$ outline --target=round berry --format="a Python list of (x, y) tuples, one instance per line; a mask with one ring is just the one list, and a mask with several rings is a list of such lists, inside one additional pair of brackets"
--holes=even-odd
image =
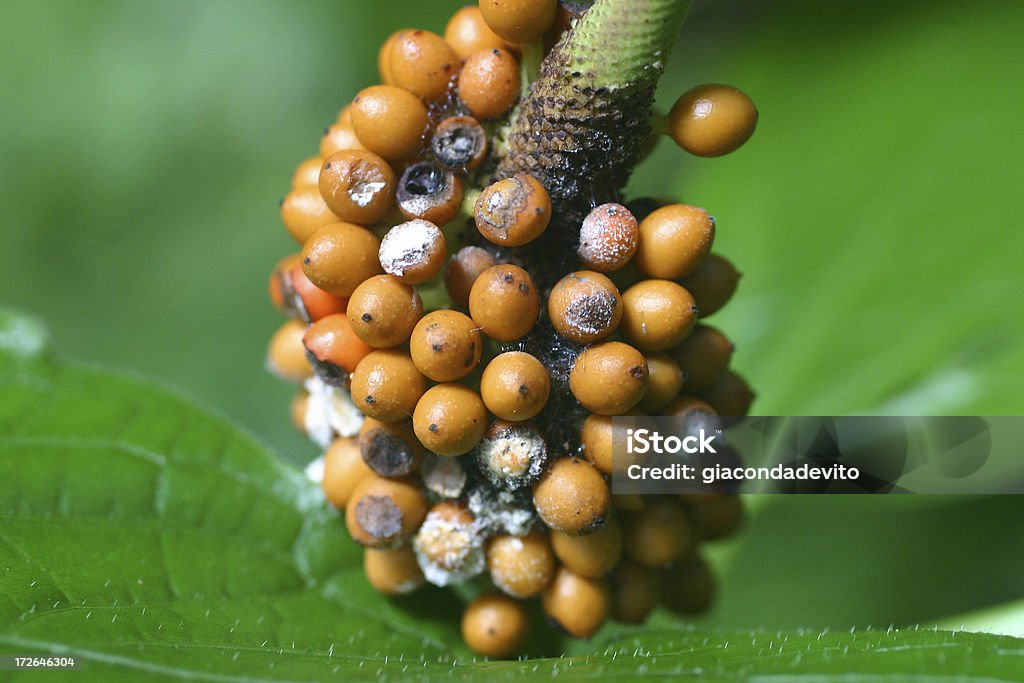
[[(377, 67), (382, 83), (389, 85), (393, 85), (390, 73), (390, 69), (391, 47), (401, 34), (412, 29), (400, 29), (390, 34), (381, 45), (377, 54)], [(351, 110), (349, 110), (349, 117), (351, 117)]]
[(292, 189), (298, 189), (318, 186), (320, 171), (323, 161), (322, 156), (313, 156), (306, 159), (297, 166), (291, 178)]
[(459, 458), (448, 458), (429, 453), (421, 466), (420, 471), (423, 482), (428, 491), (440, 498), (454, 499), (462, 495), (468, 480), (468, 473)]
[(330, 210), (344, 221), (366, 225), (375, 223), (383, 219), (392, 208), (396, 185), (396, 176), (386, 161), (371, 152), (360, 150), (346, 150), (337, 152), (326, 158), (319, 176), (319, 189)]
[(530, 242), (540, 236), (548, 226), (551, 216), (551, 201), (546, 189), (533, 176), (518, 174), (512, 177), (497, 181), (484, 189), (477, 200), (474, 210), (474, 218), (477, 229), (489, 242), (504, 246), (520, 246)]
[(610, 493), (604, 478), (594, 467), (584, 460), (572, 456), (555, 460), (547, 469), (533, 488), (533, 501), (538, 514), (549, 527), (567, 534), (580, 535), (593, 532), (605, 523), (609, 513)]
[(410, 92), (396, 86), (383, 85), (370, 87), (361, 91), (353, 101), (352, 112), (352, 124), (358, 138), (367, 149), (389, 161), (400, 161), (414, 156), (422, 145), (422, 139), (427, 127), (427, 111), (422, 101)]
[(472, 54), (481, 50), (493, 48), (498, 48), (510, 51), (517, 49), (514, 43), (506, 41), (495, 34), (487, 25), (478, 6), (465, 6), (456, 12), (447, 23), (444, 34), (444, 38), (456, 53), (460, 59), (466, 59)]
[(751, 405), (756, 395), (743, 377), (729, 370), (721, 372), (701, 393), (701, 397), (720, 415), (727, 416), (744, 416), (748, 414)]
[(332, 314), (312, 323), (305, 332), (302, 341), (318, 375), (326, 382), (338, 385), (346, 385), (349, 376), (364, 357), (374, 350), (366, 344), (353, 332), (345, 314)]
[(450, 310), (438, 310), (425, 315), (414, 328), (410, 341), (411, 356), (418, 369), (430, 379), (439, 382), (452, 382), (469, 375), (479, 363), (482, 352), (482, 339), (476, 324), (466, 315)]
[(384, 477), (398, 477), (408, 475), (416, 470), (424, 455), (423, 447), (416, 438), (411, 425), (408, 421), (387, 423), (368, 416), (363, 421), (359, 434), (359, 444), (361, 455), (365, 463), (377, 474)]
[(353, 492), (360, 481), (371, 474), (372, 470), (366, 465), (361, 455), (358, 441), (355, 437), (336, 438), (324, 454), (324, 467), (321, 485), (327, 499), (335, 508), (344, 509)]
[(671, 204), (654, 211), (640, 222), (640, 242), (634, 261), (640, 270), (650, 277), (672, 280), (680, 279), (695, 271), (710, 250), (714, 239), (715, 231), (715, 220), (703, 209), (685, 204)]
[(297, 257), (295, 263), (287, 272), (285, 279), (285, 288), (290, 294), (290, 300), (298, 310), (301, 317), (310, 322), (314, 322), (326, 316), (346, 311), (348, 299), (344, 297), (339, 297), (329, 293), (316, 286), (306, 275)]
[(741, 499), (737, 494), (713, 497), (709, 499), (696, 501), (688, 506), (693, 518), (700, 537), (706, 540), (715, 540), (731, 535), (741, 526), (743, 519), (743, 508)]
[(659, 581), (655, 571), (629, 560), (625, 560), (620, 563), (611, 576), (612, 593), (611, 616), (622, 623), (637, 624), (643, 623), (659, 602)]
[(577, 252), (582, 264), (589, 269), (604, 273), (615, 271), (624, 267), (633, 257), (637, 250), (639, 241), (639, 228), (636, 218), (623, 204), (609, 203), (593, 208), (581, 224), (579, 246)]
[(450, 82), (458, 69), (459, 58), (454, 51), (441, 36), (426, 30), (415, 29), (400, 31), (387, 41), (386, 48), (388, 52), (385, 62), (389, 84), (401, 87), (424, 100), (430, 101), (442, 99), (447, 91)]
[(375, 235), (363, 227), (349, 223), (335, 222), (320, 228), (306, 242), (301, 254), (303, 270), (309, 279), (318, 287), (336, 296), (349, 297), (360, 283), (382, 272), (378, 256), (380, 244)]
[(660, 572), (660, 591), (662, 602), (670, 611), (685, 615), (694, 615), (706, 612), (713, 602), (716, 591), (714, 575), (705, 561), (698, 556), (693, 556)]
[(618, 563), (622, 553), (622, 532), (615, 515), (610, 515), (605, 524), (592, 533), (584, 536), (566, 534), (556, 530), (551, 531), (551, 544), (555, 554), (563, 565), (581, 576), (592, 578), (599, 578), (610, 572)]
[(518, 43), (526, 43), (539, 40), (547, 31), (555, 20), (558, 0), (479, 0), (479, 7), (484, 21), (495, 34), (508, 41)]
[[(580, 438), (583, 457), (604, 474), (610, 475), (614, 472), (613, 451), (613, 439), (619, 439), (624, 443), (626, 438), (625, 427), (615, 427), (611, 416), (590, 414), (584, 421), (580, 433)], [(636, 411), (631, 411), (629, 415), (636, 415)]]
[(467, 453), (480, 442), (487, 428), (488, 419), (486, 409), (479, 395), (468, 387), (455, 383), (446, 383), (434, 386), (425, 392), (414, 407), (413, 422), (415, 432), (421, 443), (429, 450), (442, 456), (455, 456)]
[(529, 423), (496, 420), (490, 426), (476, 449), (476, 460), (483, 475), (495, 486), (503, 489), (514, 490), (530, 485), (540, 476), (548, 459), (547, 444), (543, 433), (536, 427)]
[(267, 366), (269, 370), (282, 379), (293, 382), (301, 382), (313, 375), (313, 370), (310, 365), (302, 342), (307, 326), (300, 321), (292, 320), (285, 323), (274, 333), (269, 345), (267, 355)]
[(638, 409), (650, 415), (656, 415), (680, 393), (684, 384), (685, 376), (679, 364), (668, 354), (660, 353), (646, 356), (649, 372), (649, 378), (648, 387), (642, 399), (637, 405)]
[(419, 566), (414, 551), (407, 546), (396, 548), (366, 548), (364, 552), (364, 571), (369, 582), (377, 591), (386, 595), (408, 595), (425, 584), (425, 578)]
[(475, 52), (467, 58), (459, 74), (457, 86), (459, 98), (474, 117), (481, 120), (490, 120), (502, 117), (509, 111), (520, 95), (520, 71), (518, 62), (512, 54), (502, 49), (492, 48)]
[(686, 375), (686, 388), (688, 392), (700, 392), (710, 387), (717, 376), (724, 372), (728, 365), (734, 350), (733, 344), (716, 328), (706, 325), (697, 325), (687, 339), (670, 352)]
[(641, 353), (633, 347), (620, 342), (605, 342), (585, 349), (577, 358), (569, 377), (570, 390), (579, 402), (591, 412), (603, 415), (621, 415), (633, 408), (643, 396), (647, 387), (649, 370), (645, 359)]
[(443, 168), (431, 162), (419, 162), (406, 168), (399, 182), (396, 197), (399, 210), (407, 219), (422, 219), (440, 226), (446, 225), (458, 214), (463, 198), (463, 181), (451, 171)]
[(526, 611), (520, 602), (496, 592), (480, 595), (468, 605), (461, 619), (461, 631), (463, 638), (469, 647), (481, 655), (496, 658), (506, 658), (518, 654), (525, 642), (529, 621)]
[(693, 542), (693, 532), (688, 521), (685, 510), (675, 501), (665, 497), (652, 497), (644, 509), (637, 512), (625, 513), (623, 535), (626, 553), (635, 561), (644, 566), (655, 568), (666, 565), (681, 558)]
[(409, 479), (401, 478), (389, 479), (373, 474), (367, 476), (356, 486), (346, 506), (345, 523), (351, 537), (360, 544), (376, 548), (394, 547), (411, 538), (423, 521), (427, 512), (427, 501), (421, 488)]
[[(366, 151), (367, 149), (359, 140), (353, 128), (350, 117), (347, 121), (334, 123), (325, 130), (320, 142), (319, 151), (322, 159), (341, 151), (354, 151), (359, 150)], [(319, 167), (318, 174), (313, 186), (319, 183)]]
[(476, 118), (468, 116), (457, 116), (445, 119), (436, 127), (431, 142), (431, 148), (438, 163), (449, 170), (466, 173), (479, 167), (486, 157), (488, 149), (487, 134)]
[(670, 280), (643, 280), (629, 288), (622, 296), (623, 312), (620, 330), (627, 341), (643, 351), (662, 351), (677, 345), (690, 334), (697, 322), (697, 309), (694, 299), (686, 289)]
[(528, 420), (539, 414), (547, 402), (550, 391), (550, 379), (544, 365), (534, 356), (524, 352), (513, 351), (497, 355), (484, 369), (480, 383), (482, 399), (490, 412), (503, 420), (516, 421)]
[(350, 391), (353, 401), (363, 414), (383, 422), (396, 422), (408, 419), (412, 414), (419, 399), (427, 389), (427, 381), (416, 368), (407, 352), (395, 349), (373, 351), (362, 359), (352, 374)]
[(552, 326), (561, 336), (580, 344), (589, 344), (605, 338), (611, 334), (619, 327), (623, 311), (623, 302), (618, 290), (609, 278), (599, 273), (591, 271), (577, 271), (564, 277), (553, 287), (548, 300), (548, 313)]
[(446, 241), (444, 235), (437, 225), (427, 220), (414, 219), (393, 227), (385, 235), (379, 246), (379, 262), (385, 271), (403, 283), (411, 285), (424, 283), (434, 277), (444, 266), (446, 255)]
[(496, 263), (494, 256), (486, 250), (476, 246), (467, 246), (459, 250), (449, 261), (444, 274), (444, 282), (446, 290), (455, 305), (464, 309), (468, 308), (470, 294), (474, 283), (481, 274)]
[(708, 255), (694, 271), (680, 282), (692, 295), (700, 312), (700, 317), (705, 318), (715, 313), (725, 306), (735, 293), (739, 284), (740, 274), (730, 261), (714, 253)]
[(271, 271), (268, 283), (268, 292), (269, 298), (274, 307), (282, 312), (290, 313), (287, 288), (285, 282), (287, 275), (295, 265), (300, 264), (301, 260), (299, 254), (289, 254), (278, 261)]
[(707, 84), (693, 88), (685, 93), (675, 102), (668, 116), (669, 132), (676, 143), (691, 153), (703, 157), (716, 157), (735, 151), (749, 139), (755, 130), (759, 114), (751, 98), (740, 90), (731, 86), (715, 84)]
[(280, 209), (282, 221), (287, 231), (298, 244), (303, 245), (317, 230), (326, 225), (338, 222), (339, 218), (331, 211), (323, 199), (317, 186), (307, 186), (290, 191), (281, 202)]
[(571, 635), (580, 638), (587, 638), (593, 635), (607, 619), (609, 608), (608, 588), (604, 581), (581, 576), (565, 567), (561, 567), (548, 587), (542, 594), (542, 606), (546, 615)]
[(366, 280), (357, 287), (348, 300), (347, 315), (353, 330), (365, 343), (377, 348), (389, 348), (401, 345), (408, 341), (415, 326), (423, 314), (423, 304), (416, 290), (411, 286), (403, 283), (391, 275), (377, 275)]
[(547, 534), (535, 529), (525, 536), (499, 535), (492, 538), (487, 545), (486, 558), (487, 566), (493, 583), (505, 593), (513, 597), (523, 599), (537, 595), (546, 588), (554, 576), (556, 565)]
[(536, 283), (525, 269), (511, 264), (494, 265), (479, 275), (473, 284), (469, 299), (469, 308), (471, 317), (488, 337), (501, 341), (512, 341), (525, 335), (532, 329), (538, 318), (540, 309), (540, 298)]
[(464, 503), (453, 501), (441, 501), (430, 510), (414, 539), (413, 546), (421, 568), (432, 584), (442, 586), (460, 582), (482, 573), (485, 567), (483, 541), (478, 531), (477, 519)]

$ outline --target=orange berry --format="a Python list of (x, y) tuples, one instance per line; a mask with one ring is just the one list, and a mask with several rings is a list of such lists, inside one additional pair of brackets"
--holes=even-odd
[(340, 218), (330, 211), (317, 186), (305, 186), (291, 191), (281, 202), (280, 207), (282, 221), (287, 231), (299, 245), (303, 245), (317, 230), (326, 225), (337, 222)]
[(319, 150), (321, 158), (326, 158), (337, 152), (347, 150), (366, 150), (365, 146), (360, 142), (353, 129), (350, 118), (347, 122), (338, 122), (330, 126), (325, 130), (320, 143)]
[(646, 360), (640, 352), (627, 344), (612, 341), (598, 344), (587, 348), (578, 356), (570, 374), (569, 382), (572, 393), (583, 406), (592, 412), (603, 415), (621, 415), (635, 406), (646, 391), (649, 371)]
[(494, 33), (506, 40), (519, 43), (533, 42), (540, 39), (554, 22), (557, 8), (557, 0), (479, 0), (479, 6), (483, 19)]
[(514, 51), (518, 49), (517, 45), (504, 40), (492, 31), (485, 22), (479, 8), (475, 6), (465, 6), (456, 12), (447, 23), (444, 34), (444, 38), (456, 53), (460, 59), (465, 59), (475, 52), (486, 49), (498, 48), (510, 51)]
[(361, 91), (352, 102), (352, 123), (359, 140), (371, 151), (389, 161), (400, 161), (413, 156), (420, 149), (427, 126), (427, 111), (422, 101), (410, 92), (396, 86), (370, 86)]
[(322, 196), (332, 212), (344, 221), (365, 225), (373, 224), (383, 219), (392, 209), (396, 186), (396, 176), (388, 163), (373, 153), (362, 150), (343, 150), (326, 157), (319, 177), (318, 186)]
[(518, 62), (510, 52), (496, 48), (492, 48), (472, 53), (464, 64), (458, 78), (458, 92), (460, 100), (465, 104), (474, 117), (483, 120), (495, 119), (504, 116), (516, 101), (520, 93), (520, 72)]
[(345, 384), (349, 376), (363, 358), (374, 350), (355, 335), (345, 314), (334, 314), (321, 319), (309, 326), (303, 337), (303, 344), (314, 362), (319, 375), (326, 381), (336, 384)]
[(758, 112), (750, 97), (738, 89), (730, 86), (715, 84), (707, 84), (693, 88), (682, 95), (673, 106), (668, 117), (669, 131), (676, 143), (694, 155), (706, 157), (715, 157), (727, 154), (739, 148), (752, 136), (757, 124)]
[(269, 370), (279, 377), (287, 381), (300, 382), (312, 376), (313, 371), (307, 358), (303, 346), (303, 336), (306, 331), (306, 325), (299, 321), (292, 320), (283, 324), (274, 334), (269, 345), (267, 357), (267, 365)]
[(331, 294), (319, 288), (305, 275), (301, 263), (297, 262), (288, 272), (286, 282), (294, 296), (294, 300), (297, 306), (301, 306), (301, 313), (304, 319), (313, 322), (329, 315), (337, 313), (345, 313), (348, 299)]
[(590, 269), (605, 273), (621, 269), (632, 259), (638, 247), (639, 239), (639, 227), (636, 219), (628, 209), (620, 204), (608, 203), (592, 209), (583, 222), (580, 231), (580, 239), (578, 254), (583, 265)]
[(318, 186), (320, 171), (323, 162), (323, 158), (319, 156), (313, 156), (306, 159), (298, 165), (293, 173), (291, 180), (292, 189), (299, 189), (307, 187), (314, 187)]
[(349, 223), (335, 222), (319, 229), (307, 241), (302, 251), (302, 265), (307, 277), (318, 287), (337, 296), (349, 297), (358, 285), (367, 279), (382, 272), (378, 258), (379, 242), (374, 234), (363, 227)]
[(389, 84), (402, 87), (425, 101), (438, 100), (443, 98), (453, 77), (458, 69), (459, 59), (455, 52), (441, 36), (426, 30), (415, 29), (401, 31), (388, 40), (388, 55), (385, 60)]
[(531, 176), (522, 173), (490, 184), (480, 195), (475, 205), (474, 216), (476, 227), (484, 237), (493, 243), (504, 246), (519, 246), (529, 243), (541, 235), (547, 228), (551, 218), (551, 202), (548, 193), (541, 183)]
[(681, 204), (672, 204), (657, 209), (642, 220), (639, 226), (640, 240), (634, 261), (640, 270), (650, 277), (673, 280), (684, 277), (695, 271), (710, 250), (715, 236), (715, 220), (702, 208)]

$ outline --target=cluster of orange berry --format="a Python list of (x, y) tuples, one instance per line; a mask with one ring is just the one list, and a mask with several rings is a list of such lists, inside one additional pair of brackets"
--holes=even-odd
[[(366, 578), (386, 594), (407, 594), (427, 583), (444, 586), (479, 578), (489, 587), (465, 609), (462, 631), (470, 647), (487, 656), (510, 656), (521, 649), (529, 620), (522, 601), (539, 596), (544, 613), (572, 636), (589, 637), (609, 618), (641, 623), (658, 603), (683, 613), (700, 613), (712, 599), (712, 576), (697, 552), (698, 542), (724, 536), (737, 527), (742, 513), (737, 496), (612, 496), (607, 483), (612, 471), (612, 415), (671, 414), (695, 410), (730, 415), (745, 414), (754, 395), (741, 377), (727, 369), (733, 346), (717, 329), (697, 321), (720, 310), (736, 290), (739, 274), (728, 260), (711, 252), (715, 220), (699, 207), (648, 200), (595, 205), (580, 225), (561, 224), (545, 186), (533, 175), (495, 176), (503, 136), (521, 92), (522, 43), (550, 44), (572, 24), (573, 14), (553, 0), (483, 1), (453, 15), (442, 36), (425, 30), (402, 30), (389, 37), (378, 54), (382, 84), (363, 89), (325, 132), (318, 154), (299, 164), (280, 209), (285, 227), (302, 249), (277, 263), (270, 280), (270, 298), (290, 318), (271, 340), (268, 365), (278, 376), (304, 385), (292, 406), (294, 422), (325, 450), (320, 476), (327, 499), (344, 512), (348, 533), (365, 548)], [(746, 95), (725, 86), (701, 86), (680, 97), (663, 129), (694, 154), (717, 156), (739, 147), (753, 132), (757, 114)], [(558, 255), (523, 248), (550, 230), (571, 231), (576, 248)]]

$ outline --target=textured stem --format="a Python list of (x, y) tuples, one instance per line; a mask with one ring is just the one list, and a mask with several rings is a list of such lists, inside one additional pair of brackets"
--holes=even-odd
[(524, 102), (509, 137), (507, 151), (498, 168), (497, 175), (503, 178), (518, 172), (531, 173), (547, 187), (563, 219), (569, 219), (593, 201), (611, 197), (624, 185), (650, 131), (649, 115), (655, 89), (676, 34), (689, 8), (689, 0), (597, 0), (545, 59), (538, 78)]
[[(509, 132), (495, 176), (500, 178), (526, 172), (539, 179), (551, 195), (553, 207), (552, 223), (539, 239), (502, 255), (503, 259), (530, 263), (530, 272), (542, 290), (550, 288), (568, 272), (579, 269), (577, 250), (580, 223), (593, 204), (617, 199), (651, 132), (649, 117), (655, 89), (677, 32), (689, 7), (689, 0), (597, 0), (545, 58)], [(558, 417), (544, 423), (550, 442), (571, 453), (578, 443), (581, 409), (567, 386), (567, 377), (581, 348), (557, 334), (545, 318), (526, 337), (505, 350), (524, 350), (543, 360), (554, 382), (546, 413)]]

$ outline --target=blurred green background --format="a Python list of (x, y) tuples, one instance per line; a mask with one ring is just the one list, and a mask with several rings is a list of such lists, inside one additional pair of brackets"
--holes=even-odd
[[(1024, 53), (1019, 46), (1024, 4), (1013, 2), (697, 1), (668, 65), (657, 99), (665, 111), (680, 92), (700, 82), (729, 82), (749, 92), (760, 107), (760, 127), (749, 145), (725, 159), (693, 159), (665, 140), (634, 176), (630, 192), (675, 197), (707, 207), (719, 219), (717, 248), (745, 272), (738, 298), (713, 321), (737, 340), (736, 366), (758, 390), (758, 414), (1020, 414), (1024, 411), (1022, 138)], [(317, 454), (290, 426), (287, 407), (293, 390), (263, 372), (263, 352), (279, 318), (266, 299), (266, 276), (277, 258), (296, 248), (279, 223), (277, 209), (294, 165), (316, 151), (321, 130), (360, 88), (375, 82), (376, 46), (396, 27), (417, 26), (439, 31), (461, 1), (356, 2), (233, 0), (175, 2), (7, 0), (0, 6), (0, 260), (0, 302), (41, 315), (68, 356), (132, 369), (185, 389), (247, 427), (295, 463)], [(715, 622), (788, 627), (922, 621), (1024, 596), (1024, 504), (1004, 499), (845, 501), (826, 499), (773, 501), (741, 543), (725, 549), (718, 560), (731, 566)]]

